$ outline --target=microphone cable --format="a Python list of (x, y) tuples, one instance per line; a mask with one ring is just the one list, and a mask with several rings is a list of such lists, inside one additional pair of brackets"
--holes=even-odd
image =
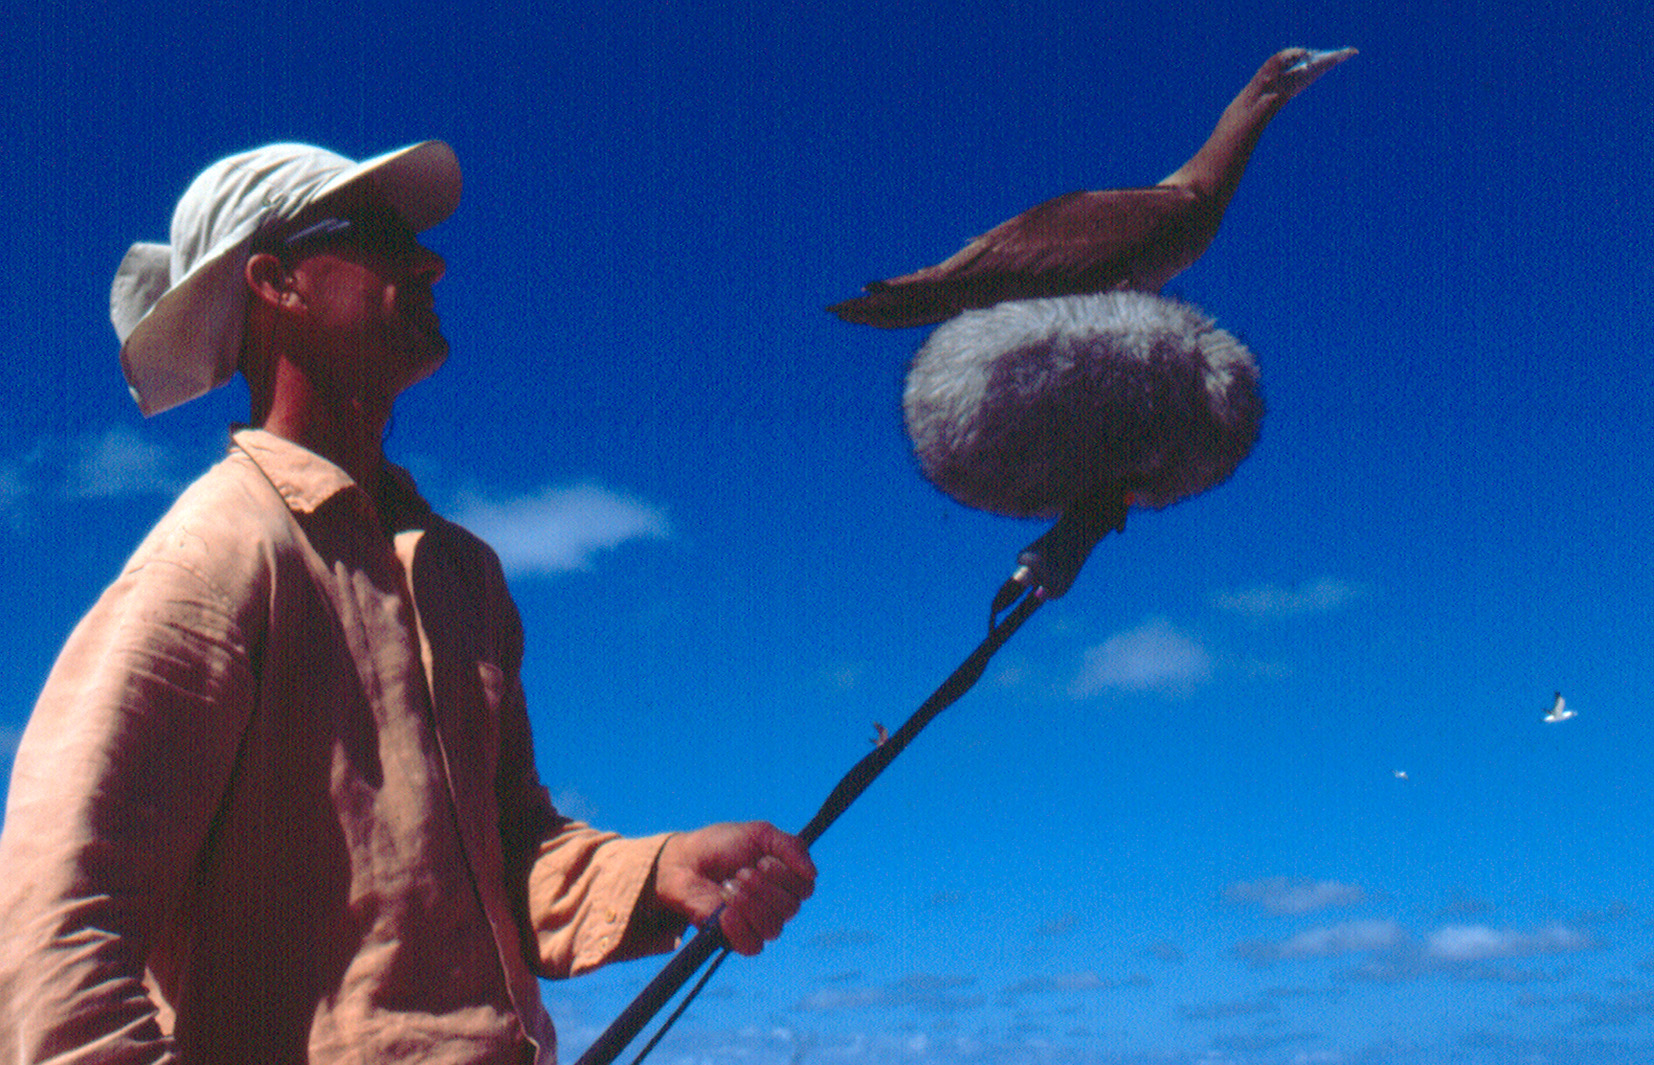
[[(980, 678), (994, 655), (1042, 604), (1065, 593), (1096, 542), (1110, 531), (1123, 531), (1126, 508), (1124, 492), (1114, 492), (1076, 504), (1072, 522), (1066, 511), (1056, 527), (1021, 553), (1018, 570), (995, 598), (987, 636), (898, 730), (862, 757), (843, 777), (798, 837), (807, 850), (936, 716), (970, 690)], [(577, 1061), (575, 1065), (611, 1065), (633, 1039), (710, 958), (713, 963), (631, 1062), (639, 1065), (686, 1010), (731, 952), (719, 927), (721, 906)], [(1054, 575), (1052, 588), (1042, 582), (1044, 575)], [(1084, 530), (1076, 536), (1075, 524)]]

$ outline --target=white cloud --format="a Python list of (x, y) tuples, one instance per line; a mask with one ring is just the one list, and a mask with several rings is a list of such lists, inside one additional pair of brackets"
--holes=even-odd
[(553, 800), (554, 808), (563, 816), (589, 824), (595, 823), (597, 816), (597, 806), (573, 787), (565, 787), (557, 793)]
[(590, 569), (594, 555), (637, 539), (667, 539), (671, 532), (665, 513), (659, 508), (601, 486), (588, 484), (543, 490), (536, 494), (500, 503), (473, 498), (463, 503), (455, 519), (489, 543), (498, 553), (507, 572), (516, 575), (540, 575)]
[(1593, 939), (1577, 930), (1560, 925), (1551, 925), (1534, 932), (1521, 932), (1494, 929), (1483, 925), (1448, 925), (1428, 936), (1425, 946), (1426, 956), (1433, 960), (1446, 963), (1462, 963), (1531, 956), (1541, 954), (1573, 953), (1593, 948)]
[(1367, 900), (1361, 886), (1330, 881), (1291, 880), (1284, 877), (1273, 877), (1257, 881), (1236, 883), (1226, 889), (1224, 896), (1228, 901), (1257, 905), (1273, 915), (1299, 915), (1330, 907), (1359, 905)]
[(23, 455), (0, 461), (0, 515), (15, 525), (27, 525), (32, 508), (55, 501), (116, 500), (134, 497), (177, 494), (189, 480), (184, 473), (195, 459), (171, 447), (146, 438), (129, 426), (118, 425), (99, 433), (69, 439), (41, 438)]
[(1168, 695), (1187, 695), (1209, 679), (1211, 672), (1211, 658), (1203, 646), (1195, 639), (1179, 631), (1164, 618), (1152, 618), (1135, 628), (1112, 636), (1103, 643), (1086, 651), (1082, 670), (1069, 689), (1075, 697), (1090, 696), (1110, 688), (1136, 692), (1153, 691)]
[(1601, 944), (1579, 929), (1558, 924), (1531, 931), (1497, 930), (1484, 925), (1445, 925), (1420, 940), (1390, 920), (1365, 920), (1314, 928), (1280, 941), (1244, 941), (1233, 947), (1233, 954), (1257, 968), (1283, 961), (1336, 957), (1357, 952), (1372, 955), (1356, 967), (1339, 975), (1342, 979), (1394, 983), (1432, 976), (1520, 984), (1546, 979), (1545, 973), (1499, 965), (1509, 960), (1551, 954), (1570, 954), (1597, 948)]
[(821, 675), (824, 682), (833, 692), (849, 692), (858, 688), (867, 674), (867, 666), (862, 663), (848, 663), (822, 668)]
[(173, 450), (145, 439), (130, 427), (117, 425), (96, 436), (81, 439), (71, 446), (63, 474), (63, 493), (70, 498), (89, 499), (108, 499), (150, 494), (173, 494), (185, 485), (177, 472), (180, 462)]
[(975, 977), (914, 974), (896, 983), (885, 986), (819, 990), (811, 993), (795, 1004), (794, 1009), (806, 1012), (832, 1012), (863, 1009), (890, 1010), (904, 1008), (914, 1008), (945, 1013), (972, 1010), (983, 1005), (986, 999), (980, 995), (959, 993), (975, 983)]
[(1403, 945), (1407, 940), (1407, 934), (1397, 923), (1387, 920), (1362, 920), (1309, 929), (1279, 942), (1250, 941), (1237, 944), (1233, 952), (1253, 965), (1261, 966), (1284, 960), (1334, 957), (1349, 953), (1388, 950)]
[(1049, 938), (1059, 938), (1071, 934), (1079, 925), (1079, 916), (1072, 913), (1062, 913), (1040, 923), (1035, 930), (1036, 935)]
[(1035, 976), (1027, 978), (1006, 988), (1004, 994), (1015, 995), (1026, 993), (1036, 993), (1040, 994), (1111, 989), (1115, 985), (1092, 971), (1081, 971), (1055, 976)]
[(866, 947), (880, 942), (879, 933), (862, 929), (836, 929), (817, 934), (808, 941), (811, 946), (821, 949), (836, 951)]
[(0, 464), (0, 514), (10, 514), (23, 503), (29, 493), (24, 463), (16, 461), (8, 461)]
[(1321, 957), (1359, 951), (1368, 951), (1392, 947), (1405, 939), (1405, 933), (1395, 922), (1387, 920), (1367, 920), (1342, 923), (1329, 927), (1307, 930), (1292, 937), (1280, 944), (1282, 957)]
[(1011, 1005), (1024, 996), (1062, 994), (1089, 992), (1109, 992), (1123, 989), (1146, 988), (1152, 983), (1143, 973), (1134, 973), (1123, 979), (1106, 978), (1093, 971), (1077, 971), (1069, 973), (1047, 976), (1039, 975), (1028, 977), (1003, 989), (998, 997), (1001, 1005)]
[(1193, 1005), (1185, 1005), (1179, 1008), (1179, 1015), (1187, 1020), (1199, 1021), (1210, 1020), (1230, 1020), (1240, 1017), (1256, 1016), (1280, 1013), (1279, 1002), (1257, 1000), (1217, 1002)]
[(1217, 608), (1260, 620), (1295, 617), (1332, 612), (1365, 596), (1368, 590), (1361, 585), (1328, 577), (1322, 577), (1296, 586), (1262, 585), (1233, 592), (1218, 593), (1212, 601)]

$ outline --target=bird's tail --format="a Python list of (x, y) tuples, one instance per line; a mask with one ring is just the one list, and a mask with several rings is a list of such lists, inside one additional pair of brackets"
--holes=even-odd
[(928, 285), (893, 285), (884, 281), (873, 281), (866, 285), (863, 295), (830, 306), (826, 309), (846, 322), (888, 329), (895, 329), (934, 325), (957, 315), (963, 309)]

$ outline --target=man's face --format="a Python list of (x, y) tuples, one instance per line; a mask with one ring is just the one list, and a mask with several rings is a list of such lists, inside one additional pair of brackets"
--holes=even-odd
[(432, 287), (446, 268), (442, 258), (419, 243), (414, 233), (380, 200), (368, 198), (330, 214), (331, 223), (288, 248), (293, 290), (301, 300), (312, 379), (341, 397), (388, 402), (438, 369), (449, 349), (435, 312)]

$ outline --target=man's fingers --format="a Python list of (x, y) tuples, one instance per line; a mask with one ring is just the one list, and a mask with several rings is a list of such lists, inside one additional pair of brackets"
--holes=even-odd
[(798, 902), (805, 900), (813, 893), (813, 877), (804, 875), (774, 856), (766, 855), (757, 862), (756, 870), (759, 877), (769, 884), (779, 889)]
[(787, 867), (771, 859), (761, 859), (760, 865), (770, 862), (774, 866), (762, 872), (746, 867), (722, 885), (721, 892), (726, 903), (721, 925), (732, 947), (743, 954), (757, 954), (765, 943), (778, 937), (789, 920), (798, 913), (807, 884)]
[(808, 898), (817, 875), (816, 868), (808, 853), (797, 838), (766, 824), (767, 830), (763, 843), (767, 855), (776, 859), (791, 871), (801, 885), (799, 898)]
[(692, 833), (671, 836), (662, 850), (655, 881), (658, 897), (668, 906), (700, 923), (722, 904), (720, 926), (731, 948), (742, 954), (757, 954), (767, 941), (775, 939), (813, 891), (817, 869), (800, 841), (768, 823), (758, 822), (716, 824)]
[(738, 875), (722, 884), (722, 894), (725, 902), (720, 919), (720, 928), (730, 947), (738, 953), (749, 956), (758, 954), (762, 949), (766, 938), (753, 925), (749, 910), (752, 904), (749, 890)]

